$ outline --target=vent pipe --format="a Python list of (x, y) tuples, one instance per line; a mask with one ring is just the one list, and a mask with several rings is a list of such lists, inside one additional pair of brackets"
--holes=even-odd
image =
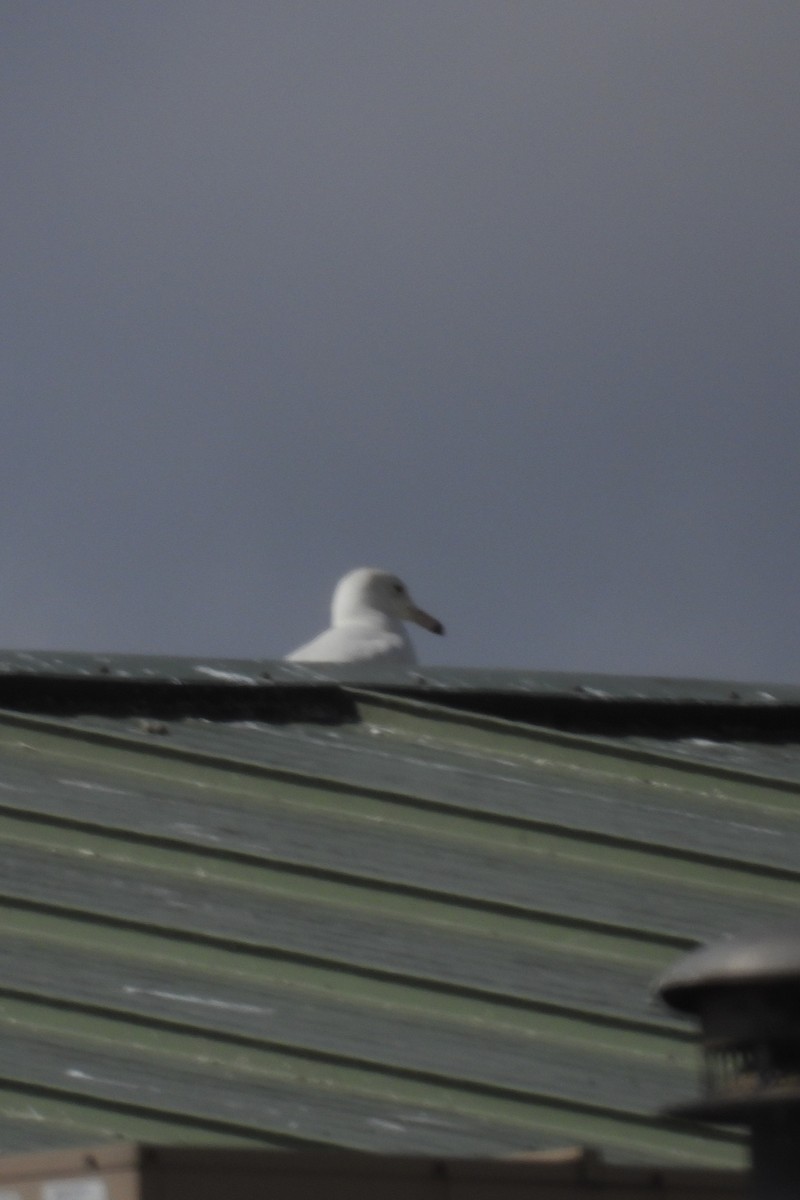
[(701, 947), (678, 961), (658, 982), (658, 993), (669, 1006), (699, 1019), (705, 1066), (703, 1097), (670, 1109), (669, 1115), (750, 1127), (753, 1195), (761, 1200), (797, 1200), (800, 1195), (800, 933), (771, 933), (758, 938), (742, 938)]

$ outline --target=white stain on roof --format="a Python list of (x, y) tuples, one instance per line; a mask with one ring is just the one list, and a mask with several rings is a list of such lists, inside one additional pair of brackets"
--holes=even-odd
[(402, 1134), (407, 1132), (403, 1125), (398, 1123), (376, 1118), (368, 1118), (366, 1123), (369, 1125), (387, 1132)]
[[(137, 1091), (141, 1090), (140, 1085), (127, 1082), (117, 1079), (94, 1076), (86, 1072), (76, 1068), (68, 1068), (65, 1072), (67, 1077), (78, 1080), (106, 1085), (110, 1085), (116, 1088), (123, 1088), (127, 1090), (133, 1090)], [(160, 1089), (151, 1086), (146, 1089), (157, 1093)]]
[(75, 779), (61, 778), (56, 781), (67, 786), (75, 787), (94, 792), (122, 796), (130, 796), (134, 794), (128, 791), (93, 782)]
[(145, 995), (176, 1002), (192, 1004), (222, 1010), (262, 1015), (268, 1015), (274, 1010), (255, 1005), (236, 1003), (188, 994), (173, 993), (163, 990), (142, 988), (131, 985), (125, 985), (122, 990), (128, 995)]
[(251, 677), (246, 675), (234, 672), (226, 671), (208, 666), (194, 666), (196, 672), (221, 681), (239, 683), (255, 686), (257, 681)]

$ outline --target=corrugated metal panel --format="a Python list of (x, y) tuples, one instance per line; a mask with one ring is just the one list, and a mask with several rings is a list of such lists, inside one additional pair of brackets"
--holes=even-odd
[[(795, 783), (606, 740), (547, 731), (406, 699), (350, 690), (342, 724), (224, 723), (191, 717), (166, 722), (91, 713), (59, 719), (7, 713), (0, 720), (0, 963), (0, 1144), (7, 1149), (86, 1142), (118, 1136), (165, 1141), (229, 1140), (282, 1146), (333, 1145), (409, 1152), (494, 1154), (573, 1143), (596, 1144), (612, 1158), (737, 1163), (740, 1140), (728, 1132), (698, 1133), (655, 1118), (656, 1109), (695, 1092), (695, 1054), (686, 1031), (650, 1002), (651, 979), (693, 941), (793, 918), (800, 893), (800, 813)], [(144, 670), (169, 672), (160, 660)]]

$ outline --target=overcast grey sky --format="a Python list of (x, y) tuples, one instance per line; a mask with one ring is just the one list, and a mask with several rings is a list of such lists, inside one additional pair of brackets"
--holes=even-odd
[(800, 681), (798, 621), (800, 514), (798, 0), (86, 0), (5, 0), (1, 12), (4, 266), (0, 646), (277, 658), (324, 627), (332, 584), (352, 566), (379, 565), (403, 574), (418, 602), (446, 622), (447, 639), (414, 634), (422, 662)]

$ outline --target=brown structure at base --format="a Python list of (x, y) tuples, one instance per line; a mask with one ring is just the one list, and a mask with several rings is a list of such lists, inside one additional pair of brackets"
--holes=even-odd
[(287, 1153), (279, 1151), (169, 1148), (123, 1143), (115, 1147), (5, 1157), (0, 1162), (0, 1196), (5, 1200), (222, 1200), (351, 1200), (475, 1200), (577, 1200), (600, 1194), (607, 1200), (642, 1200), (653, 1195), (662, 1200), (722, 1200), (745, 1195), (746, 1176), (741, 1172), (700, 1169), (616, 1166), (605, 1163), (595, 1152), (578, 1148), (500, 1159), (439, 1158), (344, 1152)]

